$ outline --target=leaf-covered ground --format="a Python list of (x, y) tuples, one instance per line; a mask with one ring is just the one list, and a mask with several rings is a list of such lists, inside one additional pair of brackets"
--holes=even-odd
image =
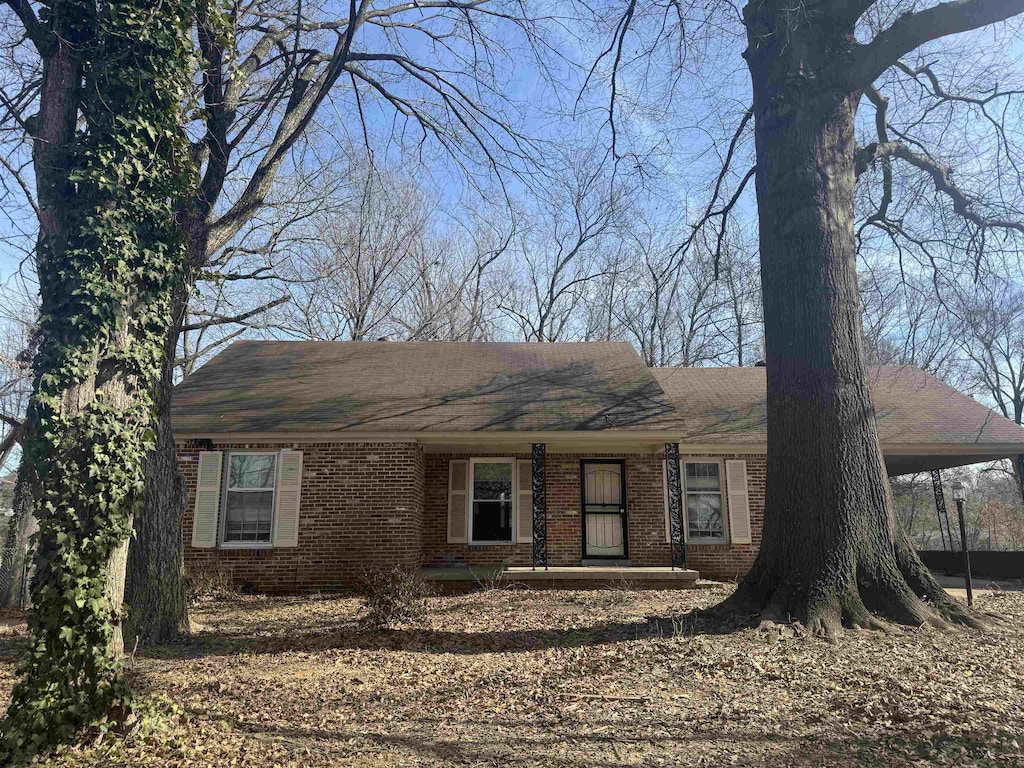
[[(203, 629), (192, 641), (138, 653), (131, 675), (138, 691), (167, 694), (174, 704), (162, 728), (124, 740), (110, 736), (50, 759), (47, 764), (65, 766), (452, 766), (917, 765), (1024, 765), (1024, 592), (982, 595), (978, 607), (1007, 617), (1001, 629), (986, 632), (918, 630), (850, 633), (833, 643), (786, 632), (747, 629), (719, 635), (675, 618), (722, 600), (730, 588), (718, 584), (705, 589), (668, 592), (491, 591), (432, 599), (424, 624), (376, 634), (357, 630), (358, 601), (347, 597), (247, 598), (198, 605), (193, 612)], [(0, 628), (0, 698), (9, 694), (19, 629), (9, 621)]]

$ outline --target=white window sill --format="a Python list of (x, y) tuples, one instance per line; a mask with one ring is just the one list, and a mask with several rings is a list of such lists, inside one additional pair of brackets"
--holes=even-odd
[(701, 538), (691, 538), (687, 540), (687, 544), (692, 545), (727, 545), (729, 542), (724, 538), (709, 538), (703, 537)]
[(254, 550), (273, 549), (273, 543), (253, 542), (223, 542), (218, 545), (218, 549), (225, 550)]
[(514, 546), (517, 542), (509, 541), (471, 541), (468, 546), (475, 547), (509, 546)]

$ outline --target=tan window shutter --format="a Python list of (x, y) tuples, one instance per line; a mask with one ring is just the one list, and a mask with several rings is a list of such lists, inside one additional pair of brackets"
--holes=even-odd
[(300, 508), (302, 461), (303, 455), (301, 451), (283, 450), (279, 455), (277, 498), (277, 507), (274, 524), (273, 547), (295, 547), (298, 543), (298, 528)]
[(518, 543), (532, 542), (533, 520), (532, 487), (532, 460), (517, 460), (518, 487), (517, 494), (518, 524)]
[(468, 541), (469, 510), (469, 460), (450, 460), (447, 535), (447, 542), (452, 543), (464, 543)]
[(193, 522), (192, 546), (198, 548), (212, 548), (216, 546), (217, 540), (218, 518), (221, 495), (221, 485), (223, 454), (219, 451), (204, 451), (199, 453), (196, 499)]
[(742, 460), (726, 460), (728, 506), (730, 533), (731, 542), (735, 544), (748, 544), (752, 542), (747, 481), (746, 462)]

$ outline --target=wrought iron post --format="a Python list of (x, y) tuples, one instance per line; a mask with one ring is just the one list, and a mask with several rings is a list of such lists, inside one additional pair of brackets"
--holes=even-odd
[(535, 442), (532, 446), (532, 484), (533, 542), (533, 568), (540, 566), (548, 568), (546, 503), (546, 444)]
[(952, 486), (953, 495), (957, 508), (959, 523), (964, 573), (968, 607), (973, 605), (973, 594), (969, 550), (968, 545), (964, 510), (965, 492), (963, 483), (958, 480)]
[(1024, 502), (1024, 454), (1018, 454), (1014, 460), (1016, 473), (1015, 473), (1018, 484), (1018, 489), (1021, 495), (1022, 502)]
[(683, 533), (682, 486), (680, 472), (680, 460), (679, 447), (677, 443), (665, 443), (665, 448), (667, 475), (670, 537), (672, 551), (672, 567), (683, 569), (687, 567), (687, 556), (686, 545)]
[(940, 536), (942, 544), (944, 550), (954, 551), (952, 534), (942, 485), (941, 474), (940, 470), (932, 470), (931, 475), (937, 515), (939, 524)]

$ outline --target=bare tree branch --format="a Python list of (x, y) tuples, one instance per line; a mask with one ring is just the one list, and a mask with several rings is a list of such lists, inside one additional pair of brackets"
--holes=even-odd
[(974, 201), (953, 182), (953, 169), (947, 164), (935, 158), (913, 151), (903, 142), (892, 141), (884, 143), (875, 142), (859, 150), (855, 157), (855, 171), (858, 176), (872, 163), (879, 159), (894, 157), (902, 160), (931, 175), (936, 191), (946, 196), (952, 203), (955, 212), (964, 219), (982, 229), (1008, 229), (1024, 233), (1024, 223), (1016, 220), (988, 218), (974, 210)]
[(202, 330), (214, 326), (229, 324), (244, 324), (246, 320), (268, 311), (289, 301), (289, 296), (282, 296), (263, 304), (256, 308), (236, 315), (230, 316), (209, 313), (207, 319), (200, 322), (184, 325), (181, 330), (185, 332)]
[(856, 45), (848, 55), (838, 57), (831, 69), (831, 73), (849, 92), (868, 86), (887, 69), (896, 65), (899, 59), (928, 42), (943, 37), (976, 29), (1005, 20), (1024, 12), (1024, 0), (955, 0), (936, 5), (924, 10), (902, 14), (891, 26), (879, 32), (869, 43)]

